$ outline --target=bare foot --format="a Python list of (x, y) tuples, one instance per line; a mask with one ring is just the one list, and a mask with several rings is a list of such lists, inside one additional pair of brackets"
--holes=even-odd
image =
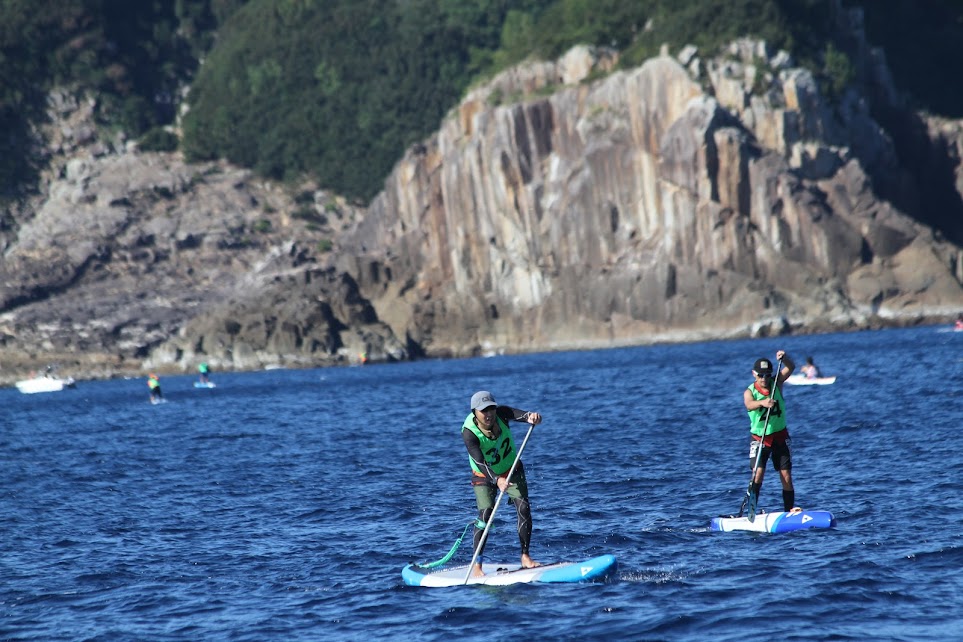
[(482, 568), (482, 564), (475, 564), (473, 568), (471, 573), (472, 577), (482, 577), (485, 575)]
[(532, 568), (542, 565), (538, 562), (533, 560), (528, 554), (521, 555), (521, 563), (523, 568)]

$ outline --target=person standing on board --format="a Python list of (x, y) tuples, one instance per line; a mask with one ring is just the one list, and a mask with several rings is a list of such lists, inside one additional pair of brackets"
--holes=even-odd
[(806, 358), (806, 364), (800, 368), (800, 372), (805, 375), (809, 379), (814, 379), (821, 376), (819, 369), (814, 363), (814, 359), (811, 355)]
[(156, 403), (162, 399), (163, 397), (158, 377), (156, 374), (150, 373), (147, 384), (150, 390), (150, 399), (151, 403)]
[(521, 564), (525, 569), (540, 565), (530, 557), (529, 550), (532, 531), (532, 519), (525, 471), (520, 459), (509, 481), (507, 475), (516, 459), (516, 445), (508, 425), (509, 421), (526, 422), (534, 426), (541, 422), (541, 414), (497, 405), (493, 395), (487, 391), (479, 391), (472, 396), (470, 402), (471, 413), (464, 420), (461, 431), (463, 440), (467, 449), (472, 470), (471, 481), (475, 495), (479, 516), (474, 528), (473, 549), (478, 551), (475, 567), (471, 570), (474, 576), (483, 576), (482, 557), (484, 545), (479, 549), (484, 528), (493, 513), (497, 490), (505, 491), (517, 511), (517, 530), (521, 548)]
[(200, 383), (205, 384), (209, 383), (209, 376), (210, 370), (208, 364), (205, 362), (201, 362), (198, 367), (199, 373), (199, 379)]
[[(776, 351), (777, 362), (782, 362), (783, 368), (774, 374), (772, 362), (765, 358), (756, 359), (752, 372), (755, 380), (744, 392), (744, 404), (749, 414), (751, 439), (750, 446), (750, 467), (753, 471), (752, 484), (755, 496), (759, 497), (767, 462), (771, 457), (775, 471), (779, 472), (782, 484), (783, 507), (787, 513), (794, 508), (795, 495), (791, 472), (792, 465), (790, 444), (782, 385), (795, 369), (795, 364), (785, 351)], [(755, 468), (758, 449), (761, 443), (763, 448), (758, 468)]]

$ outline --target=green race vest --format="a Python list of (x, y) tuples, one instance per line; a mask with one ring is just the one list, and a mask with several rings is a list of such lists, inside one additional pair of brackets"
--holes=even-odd
[[(474, 414), (470, 413), (463, 424), (462, 430), (468, 429), (479, 439), (480, 445), (486, 461), (495, 473), (500, 475), (509, 471), (515, 460), (516, 452), (511, 432), (506, 423), (499, 418), (495, 418), (501, 429), (499, 437), (493, 440), (487, 437), (474, 422)], [(469, 457), (470, 463), (474, 472), (481, 473), (474, 461)]]
[[(785, 430), (787, 425), (786, 418), (783, 410), (785, 402), (781, 390), (777, 385), (773, 397), (776, 403), (769, 414), (768, 427), (766, 429), (766, 408), (760, 408), (748, 411), (751, 423), (750, 434), (761, 437), (765, 428), (767, 436)], [(754, 400), (759, 401), (768, 398), (756, 389), (754, 383), (748, 386)]]

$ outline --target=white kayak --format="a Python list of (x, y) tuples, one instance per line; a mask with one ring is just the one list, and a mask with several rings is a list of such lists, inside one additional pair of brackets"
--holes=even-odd
[[(468, 585), (508, 585), (520, 583), (541, 583), (560, 582), (564, 583), (602, 581), (610, 577), (617, 569), (617, 561), (613, 555), (604, 555), (580, 562), (566, 562), (547, 564), (532, 568), (522, 568), (520, 564), (506, 564), (484, 563), (482, 567), (485, 575), (480, 577), (468, 577)], [(402, 577), (406, 585), (412, 586), (447, 587), (464, 585), (469, 566), (465, 566), (436, 570), (415, 564), (409, 564), (402, 569)]]
[(751, 523), (747, 517), (719, 517), (711, 519), (710, 530), (727, 532), (734, 531), (747, 531), (769, 533), (783, 533), (802, 529), (823, 528), (830, 528), (836, 526), (836, 520), (831, 512), (820, 510), (797, 510), (789, 512), (757, 513)]
[(801, 374), (795, 374), (790, 376), (786, 379), (786, 383), (794, 385), (829, 385), (835, 383), (837, 376), (811, 378)]

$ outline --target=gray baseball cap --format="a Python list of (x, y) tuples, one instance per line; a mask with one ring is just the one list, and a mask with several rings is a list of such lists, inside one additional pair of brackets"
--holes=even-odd
[(471, 396), (471, 410), (482, 410), (491, 406), (497, 406), (494, 396), (489, 391), (478, 391)]

